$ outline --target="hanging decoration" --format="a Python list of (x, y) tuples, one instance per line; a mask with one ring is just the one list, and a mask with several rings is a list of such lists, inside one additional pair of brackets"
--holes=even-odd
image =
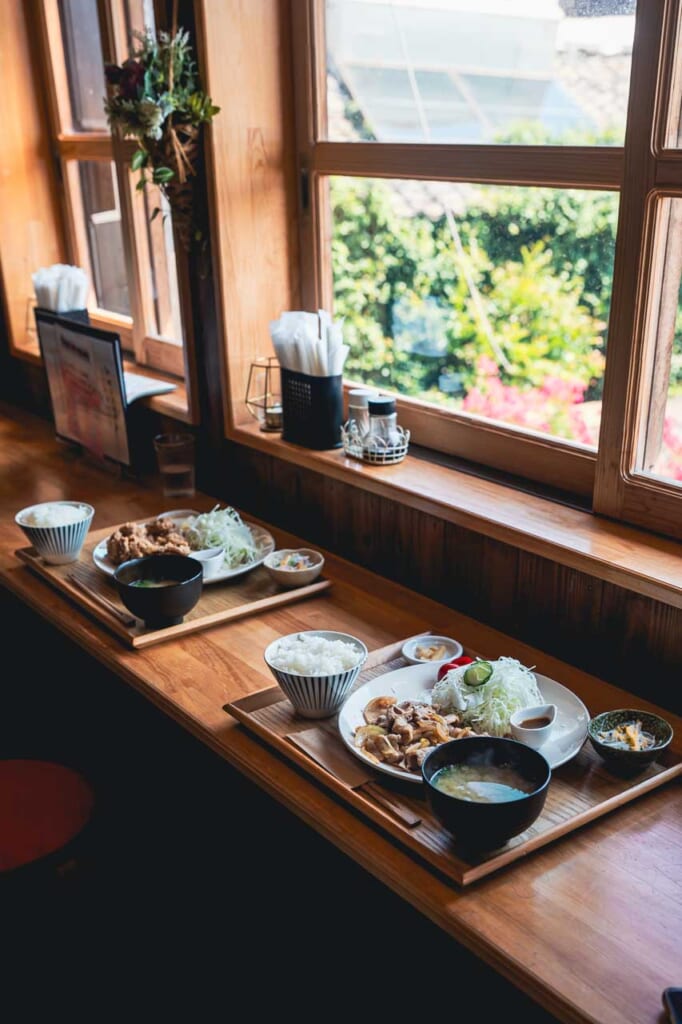
[[(110, 91), (105, 101), (105, 112), (110, 125), (119, 129), (124, 138), (136, 138), (138, 146), (131, 160), (132, 169), (139, 172), (138, 190), (144, 190), (148, 183), (158, 186), (168, 201), (177, 233), (186, 250), (201, 236), (193, 221), (193, 179), (196, 174), (201, 126), (212, 120), (219, 110), (200, 86), (188, 32), (176, 26), (176, 14), (174, 10), (173, 32), (147, 30), (134, 36), (136, 43), (129, 58), (120, 65), (106, 65), (105, 72)], [(152, 220), (162, 212), (157, 206), (152, 213)]]

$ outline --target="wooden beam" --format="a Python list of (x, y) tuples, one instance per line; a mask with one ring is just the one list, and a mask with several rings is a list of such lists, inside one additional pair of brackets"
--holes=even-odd
[(225, 5), (203, 0), (197, 3), (197, 18), (202, 24), (202, 47), (205, 59), (205, 89), (222, 109), (207, 133), (209, 171), (212, 182), (211, 206), (215, 236), (212, 240), (222, 301), (223, 343), (229, 355), (225, 389), (229, 396), (226, 421), (249, 419), (244, 399), (250, 364), (255, 356), (272, 353), (268, 322), (298, 304), (298, 267), (291, 57), (288, 44), (289, 6), (276, 0), (237, 0)]
[(312, 169), (319, 174), (328, 174), (501, 184), (618, 190), (622, 185), (624, 150), (619, 147), (520, 146), (512, 145), (453, 145), (319, 142), (313, 149)]

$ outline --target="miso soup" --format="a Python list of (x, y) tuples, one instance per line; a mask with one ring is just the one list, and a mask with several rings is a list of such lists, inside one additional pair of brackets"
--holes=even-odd
[(532, 792), (537, 788), (537, 784), (525, 779), (512, 765), (476, 764), (461, 763), (443, 767), (433, 775), (431, 782), (436, 788), (448, 795), (473, 802), (496, 803), (512, 801)]
[(156, 579), (158, 580), (142, 578), (137, 580), (132, 581), (130, 585), (135, 587), (144, 588), (155, 588), (173, 586), (175, 585), (177, 581), (162, 579)]

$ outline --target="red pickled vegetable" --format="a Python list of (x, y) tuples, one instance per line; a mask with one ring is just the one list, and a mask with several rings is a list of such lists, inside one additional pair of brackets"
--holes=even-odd
[(439, 667), (437, 676), (439, 682), (451, 669), (472, 663), (475, 660), (470, 657), (463, 655), (444, 664)]

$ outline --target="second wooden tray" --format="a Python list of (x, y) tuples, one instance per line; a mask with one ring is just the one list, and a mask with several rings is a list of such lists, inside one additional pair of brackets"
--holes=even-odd
[[(142, 621), (131, 616), (121, 602), (112, 580), (93, 565), (92, 552), (97, 543), (112, 532), (110, 528), (93, 532), (88, 538), (78, 562), (65, 565), (49, 565), (30, 547), (19, 549), (15, 553), (18, 558), (67, 597), (98, 620), (133, 648), (140, 649), (290, 603), (321, 593), (331, 586), (331, 580), (322, 578), (304, 587), (284, 589), (273, 580), (262, 565), (241, 576), (205, 587), (197, 604), (178, 625), (149, 631)], [(75, 571), (91, 593), (69, 578)], [(113, 607), (107, 608), (104, 601)]]
[[(586, 741), (578, 754), (569, 762), (554, 770), (544, 809), (534, 825), (498, 850), (475, 854), (458, 846), (430, 811), (422, 787), (399, 781), (368, 768), (347, 750), (338, 733), (337, 716), (317, 723), (298, 717), (279, 687), (272, 687), (227, 704), (225, 710), (255, 734), (457, 884), (465, 886), (509, 864), (637, 798), (682, 774), (682, 758), (671, 750), (632, 779), (613, 775)], [(399, 644), (371, 652), (357, 685), (406, 665)]]

